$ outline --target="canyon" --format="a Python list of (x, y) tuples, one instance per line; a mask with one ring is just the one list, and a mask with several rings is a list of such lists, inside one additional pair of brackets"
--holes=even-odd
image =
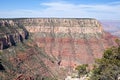
[[(95, 59), (97, 58), (101, 58), (103, 53), (105, 49), (110, 47), (112, 46), (116, 46), (115, 39), (119, 38), (117, 37), (112, 35), (108, 32), (104, 31), (102, 26), (100, 22), (98, 20), (90, 18), (17, 18), (13, 19), (0, 19), (0, 49), (1, 51), (0, 58), (3, 65), (9, 74), (13, 76), (11, 77), (5, 74), (3, 74), (2, 78), (7, 80), (8, 79), (13, 79), (18, 80), (22, 79), (33, 80), (37, 78), (40, 78), (37, 80), (43, 80), (47, 77), (51, 77), (52, 79), (51, 80), (58, 78), (62, 80), (75, 69), (76, 66), (83, 64), (88, 64), (90, 69), (91, 69), (93, 64), (95, 63)], [(8, 68), (11, 66), (13, 68)]]
[(101, 20), (100, 22), (102, 23), (104, 30), (109, 32), (113, 35), (119, 36), (120, 38), (120, 20)]

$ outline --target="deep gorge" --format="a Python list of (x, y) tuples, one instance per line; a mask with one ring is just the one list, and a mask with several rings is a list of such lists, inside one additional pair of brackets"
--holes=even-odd
[[(40, 78), (37, 80), (41, 80), (44, 78), (51, 77), (51, 80), (58, 78), (62, 79), (63, 78), (69, 73), (73, 71), (73, 70), (77, 65), (84, 64), (89, 64), (90, 67), (94, 63), (96, 58), (101, 58), (103, 53), (105, 49), (112, 46), (117, 46), (114, 40), (118, 37), (112, 35), (109, 33), (104, 31), (100, 22), (95, 19), (89, 18), (16, 18), (14, 19), (0, 19), (0, 48), (1, 52), (0, 57), (2, 64), (5, 68), (8, 74), (2, 74), (2, 78), (7, 80), (12, 79), (18, 80), (23, 79), (32, 80), (38, 78)], [(8, 76), (11, 75), (13, 76)]]

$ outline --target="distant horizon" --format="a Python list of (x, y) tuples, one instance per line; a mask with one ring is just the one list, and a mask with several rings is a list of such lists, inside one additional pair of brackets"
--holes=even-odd
[(0, 5), (1, 5), (0, 10), (0, 18), (94, 18), (98, 20), (120, 20), (120, 2), (119, 0), (93, 0), (95, 1), (87, 0), (88, 1), (80, 0), (33, 0), (35, 1), (31, 0), (1, 0)]
[(39, 19), (44, 18), (42, 19), (50, 18), (54, 18), (58, 19), (56, 18), (61, 19), (94, 19), (102, 21), (120, 21), (120, 19), (102, 19), (90, 18), (89, 17), (87, 18), (74, 17), (6, 17), (8, 18), (4, 17), (6, 18), (0, 18), (1, 19)]

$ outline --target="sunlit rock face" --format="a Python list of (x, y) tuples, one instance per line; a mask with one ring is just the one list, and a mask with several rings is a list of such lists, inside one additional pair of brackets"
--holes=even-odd
[[(12, 30), (8, 32), (12, 34), (6, 35), (8, 34), (2, 33), (1, 34), (2, 36), (1, 41), (7, 45), (7, 44), (10, 45), (20, 41), (22, 39), (20, 39), (22, 36), (23, 40), (28, 35), (26, 31), (27, 31), (34, 34), (34, 39), (35, 39), (38, 46), (44, 48), (46, 53), (52, 56), (55, 56), (56, 59), (61, 58), (61, 65), (63, 65), (67, 64), (66, 61), (70, 61), (76, 64), (85, 63), (92, 63), (94, 62), (94, 58), (99, 58), (101, 57), (104, 50), (106, 48), (109, 46), (113, 46), (115, 44), (114, 41), (114, 37), (108, 33), (104, 32), (104, 31), (101, 25), (96, 19), (86, 18), (33, 18), (35, 19), (29, 18), (31, 19), (15, 19), (5, 20), (7, 19), (0, 20), (0, 23), (1, 27), (10, 26), (11, 26)], [(18, 30), (17, 28), (18, 26), (20, 27), (24, 26), (26, 28), (25, 30), (18, 28)], [(12, 40), (10, 42), (10, 38), (14, 40)], [(16, 31), (13, 29), (16, 29)], [(4, 37), (3, 35), (4, 34)], [(2, 46), (2, 43), (1, 44)]]
[(50, 19), (30, 19), (20, 20), (20, 22), (21, 22), (25, 25), (26, 29), (30, 32), (43, 32), (48, 33), (52, 32), (56, 34), (61, 33), (71, 33), (71, 34), (75, 33), (73, 34), (78, 33), (76, 34), (81, 33), (82, 35), (82, 33), (86, 34), (90, 34), (90, 33), (94, 34), (99, 33), (101, 34), (103, 30), (102, 29), (101, 25), (100, 24), (97, 20), (93, 19), (58, 19), (54, 18), (56, 19), (52, 18), (54, 19), (48, 18)]
[(73, 67), (79, 64), (90, 64), (94, 63), (95, 58), (101, 58), (104, 51), (104, 49), (105, 49), (111, 46), (116, 45), (114, 41), (115, 37), (108, 33), (104, 31), (100, 23), (96, 19), (86, 18), (75, 18), (77, 19), (71, 18), (42, 18), (40, 19), (20, 19), (16, 21), (16, 23), (24, 25), (28, 32), (29, 31), (30, 33), (34, 33), (34, 39), (39, 47), (44, 48), (45, 52), (57, 60), (59, 65), (62, 66), (66, 67), (71, 66)]
[[(18, 62), (15, 62), (16, 58), (17, 59), (23, 60), (23, 64), (21, 64), (21, 67), (25, 67), (22, 65), (26, 64), (31, 68), (34, 70), (34, 66), (31, 64), (34, 64), (39, 67), (39, 66), (43, 66), (39, 63), (43, 63), (49, 68), (51, 72), (58, 75), (59, 75), (60, 73), (61, 77), (66, 76), (62, 73), (66, 71), (66, 73), (74, 68), (78, 65), (83, 64), (93, 64), (96, 58), (101, 58), (103, 53), (105, 49), (112, 46), (116, 46), (115, 41), (114, 41), (117, 37), (111, 35), (111, 34), (104, 31), (100, 23), (96, 19), (86, 18), (30, 18), (24, 19), (20, 18), (22, 19), (1, 19), (0, 22), (0, 50), (7, 48), (8, 48), (13, 45), (16, 45), (16, 43), (23, 42), (24, 42), (24, 39), (28, 39), (29, 34), (32, 35), (33, 43), (32, 43), (28, 45), (32, 45), (32, 48), (31, 49), (27, 49), (24, 55), (23, 56), (23, 52), (19, 52), (20, 54), (16, 53), (18, 54), (17, 55), (14, 60), (14, 57), (12, 58), (13, 64), (18, 64)], [(32, 71), (36, 74), (42, 74), (41, 67), (39, 72), (37, 68), (35, 68), (35, 71)], [(41, 52), (37, 51), (36, 50), (36, 46), (32, 44), (37, 44), (38, 47), (42, 50)], [(43, 57), (43, 54), (45, 54), (50, 57), (48, 59)], [(23, 69), (18, 69), (21, 70), (27, 70), (27, 68), (21, 68)], [(65, 71), (59, 70), (63, 67)], [(48, 70), (45, 67), (42, 67), (44, 71), (45, 69)], [(34, 57), (35, 58), (32, 61), (32, 57)], [(24, 57), (26, 61), (27, 59), (27, 62), (24, 61)], [(37, 60), (34, 61), (34, 60), (35, 59)], [(39, 60), (40, 58), (41, 62)], [(49, 74), (44, 74), (47, 75)]]

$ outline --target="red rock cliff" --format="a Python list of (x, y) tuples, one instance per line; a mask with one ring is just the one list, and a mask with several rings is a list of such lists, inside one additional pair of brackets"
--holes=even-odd
[[(33, 48), (34, 45), (30, 44), (28, 45), (32, 45), (32, 49), (28, 50), (27, 49), (24, 55), (22, 54), (24, 53), (17, 54), (16, 58), (20, 58), (20, 60), (24, 59), (23, 60), (24, 63), (20, 66), (23, 67), (22, 65), (27, 65), (31, 67), (30, 71), (31, 69), (35, 70), (34, 73), (37, 73), (34, 75), (42, 74), (42, 72), (40, 68), (39, 70), (41, 71), (37, 72), (37, 68), (33, 69), (35, 68), (30, 64), (33, 64), (34, 60), (33, 62), (32, 57), (36, 56), (35, 58), (36, 59), (35, 65), (40, 66), (42, 66), (39, 62), (38, 60), (40, 59), (45, 62), (43, 62), (43, 63), (48, 66), (53, 73), (57, 73), (61, 75), (59, 69), (60, 68), (68, 69), (68, 71), (76, 66), (80, 64), (93, 64), (96, 57), (97, 58), (101, 58), (103, 53), (106, 48), (116, 45), (114, 41), (117, 38), (111, 35), (111, 34), (104, 31), (100, 23), (95, 19), (83, 19), (75, 18), (77, 19), (65, 18), (33, 18), (35, 19), (29, 18), (31, 19), (5, 19), (0, 20), (0, 48), (3, 49), (13, 45), (16, 45), (17, 42), (23, 42), (23, 40), (28, 38), (29, 34), (28, 33), (32, 34), (32, 39), (35, 41), (32, 43), (36, 43), (38, 47), (39, 47), (43, 50), (44, 54), (47, 54), (50, 58), (48, 59), (44, 58), (34, 49)], [(27, 70), (27, 67), (26, 69), (22, 68), (21, 71)], [(14, 64), (18, 64), (17, 62), (13, 61)], [(19, 55), (23, 55), (23, 57), (19, 57)], [(36, 58), (36, 57), (40, 57), (39, 59)], [(46, 68), (41, 67), (45, 70)], [(26, 59), (27, 60), (26, 64), (25, 62)], [(55, 71), (58, 70), (58, 72)], [(25, 72), (28, 73), (27, 71)]]
[(43, 18), (39, 19), (22, 19), (17, 21), (16, 23), (19, 23), (25, 26), (25, 27), (30, 33), (34, 33), (34, 38), (36, 42), (39, 47), (44, 48), (45, 52), (57, 60), (59, 65), (62, 66), (67, 67), (72, 66), (72, 67), (77, 65), (80, 64), (90, 64), (94, 63), (95, 58), (101, 58), (104, 51), (104, 49), (105, 49), (111, 46), (116, 45), (114, 41), (115, 37), (108, 33), (104, 31), (100, 23), (95, 19), (81, 19), (77, 18), (75, 19), (71, 19), (49, 18)]

